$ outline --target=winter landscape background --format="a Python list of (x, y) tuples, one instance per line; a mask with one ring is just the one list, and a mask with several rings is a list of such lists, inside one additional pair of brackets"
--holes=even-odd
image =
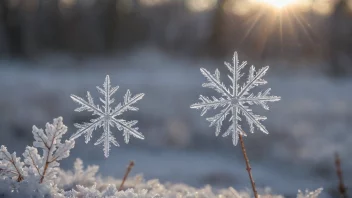
[(81, 158), (86, 165), (99, 165), (101, 175), (121, 178), (129, 161), (134, 160), (136, 164), (131, 175), (142, 173), (147, 180), (157, 178), (162, 182), (184, 183), (192, 186), (201, 187), (207, 184), (217, 188), (251, 189), (240, 147), (234, 147), (230, 138), (215, 137), (213, 128), (208, 128), (208, 122), (189, 106), (198, 100), (200, 94), (210, 96), (214, 94), (213, 90), (201, 88), (204, 79), (199, 70), (201, 66), (213, 72), (216, 67), (225, 72), (224, 61), (230, 62), (234, 51), (238, 51), (240, 60), (247, 60), (258, 68), (270, 65), (269, 72), (265, 78), (274, 95), (282, 96), (282, 101), (270, 104), (270, 111), (255, 109), (259, 114), (269, 117), (264, 123), (270, 134), (266, 135), (258, 131), (245, 138), (246, 145), (256, 183), (259, 188), (270, 187), (275, 193), (294, 197), (298, 190), (324, 188), (322, 197), (335, 197), (338, 183), (334, 165), (334, 152), (340, 153), (346, 187), (352, 186), (351, 133), (352, 106), (351, 53), (352, 28), (350, 2), (316, 0), (309, 3), (293, 4), (281, 9), (268, 4), (242, 0), (191, 0), (187, 1), (165, 0), (1, 0), (0, 35), (0, 145), (5, 144), (11, 152), (22, 153), (24, 148), (34, 140), (31, 131), (32, 125), (42, 126), (56, 117), (62, 116), (71, 136), (76, 130), (72, 124), (88, 120), (93, 117), (88, 113), (78, 113), (73, 111), (77, 106), (70, 98), (71, 93), (83, 97), (89, 90), (97, 102), (98, 93), (95, 87), (103, 83), (105, 76), (109, 74), (113, 85), (121, 86), (115, 96), (117, 101), (122, 100), (124, 92), (129, 88), (133, 94), (144, 92), (146, 97), (137, 104), (141, 111), (125, 113), (124, 117), (139, 120), (138, 125), (146, 140), (131, 139), (128, 145), (122, 143), (122, 136), (114, 129), (121, 148), (112, 148), (109, 159), (105, 159), (101, 147), (85, 144), (83, 138), (78, 138), (69, 158), (61, 162), (63, 169), (71, 169), (76, 158)]

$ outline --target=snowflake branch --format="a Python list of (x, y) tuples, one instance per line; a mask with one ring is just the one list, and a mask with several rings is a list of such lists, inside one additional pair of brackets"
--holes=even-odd
[[(94, 122), (90, 123), (83, 123), (82, 125), (80, 124), (75, 124), (76, 127), (80, 129), (69, 138), (71, 139), (75, 139), (79, 137), (83, 134), (87, 133), (91, 130), (93, 130), (97, 128), (103, 120), (103, 117), (102, 117), (95, 119)], [(87, 138), (86, 141), (87, 144), (90, 139), (91, 138), (89, 138)], [(95, 127), (94, 128), (94, 129), (91, 128)]]
[[(83, 99), (82, 98), (72, 94), (71, 96), (70, 96), (72, 100), (81, 105), (82, 105), (81, 107), (74, 110), (79, 112), (84, 110), (91, 111), (92, 111), (97, 114), (101, 116), (101, 115), (105, 115), (104, 114), (99, 107), (95, 106), (94, 103), (90, 102), (87, 102)], [(89, 100), (92, 100), (89, 92), (87, 92), (87, 97), (90, 98)]]
[(269, 106), (265, 103), (269, 102), (273, 102), (281, 100), (281, 97), (275, 96), (269, 96), (271, 88), (270, 90), (270, 88), (263, 92), (264, 93), (260, 92), (256, 95), (258, 96), (254, 96), (254, 94), (250, 94), (247, 98), (240, 98), (239, 101), (243, 103), (247, 103), (250, 105), (254, 104), (261, 105), (264, 109), (269, 110)]
[[(250, 123), (254, 123), (260, 130), (266, 134), (268, 134), (268, 132), (264, 125), (257, 120), (259, 119), (255, 117), (252, 113), (248, 112), (248, 109), (244, 108), (242, 105), (237, 106), (239, 107), (241, 111), (245, 116), (248, 122)], [(261, 121), (262, 120), (266, 117), (261, 117)], [(251, 129), (251, 132), (253, 132), (253, 129)]]
[(218, 99), (214, 97), (211, 99), (207, 97), (200, 95), (200, 96), (199, 100), (203, 101), (200, 103), (195, 103), (189, 107), (197, 109), (204, 108), (201, 113), (201, 116), (203, 116), (208, 110), (212, 108), (215, 109), (220, 106), (224, 106), (228, 104), (227, 103), (231, 102), (231, 100), (227, 100), (223, 98)]
[[(143, 140), (144, 138), (143, 134), (137, 131), (138, 130), (135, 130), (139, 128), (132, 128), (132, 126), (129, 126), (129, 125), (126, 121), (121, 119), (117, 120), (114, 117), (112, 120), (116, 125), (121, 127), (126, 131), (131, 134), (135, 137)], [(128, 143), (128, 142), (129, 141), (125, 142)]]
[(238, 142), (237, 127), (238, 129), (237, 124), (237, 106), (233, 106), (232, 109), (232, 127), (234, 131), (232, 138), (233, 142), (234, 145), (236, 146)]
[(215, 135), (218, 136), (220, 134), (221, 128), (222, 123), (228, 114), (231, 109), (231, 105), (229, 105), (218, 114), (212, 117), (206, 119), (210, 122), (210, 127), (216, 125), (216, 130)]
[(214, 75), (210, 74), (206, 69), (202, 68), (200, 70), (201, 72), (207, 79), (210, 83), (205, 83), (204, 82), (203, 87), (207, 87), (215, 89), (217, 91), (223, 95), (223, 96), (232, 97), (232, 96), (227, 89), (226, 89), (224, 84), (220, 82), (220, 74), (218, 70), (216, 70)]
[(130, 98), (130, 91), (128, 90), (125, 96), (125, 98), (127, 98), (126, 95), (129, 95), (129, 98), (127, 99), (125, 99), (124, 104), (122, 106), (120, 105), (119, 104), (111, 114), (111, 117), (114, 117), (121, 114), (122, 113), (127, 110), (137, 110), (139, 109), (135, 107), (131, 107), (131, 105), (137, 102), (143, 98), (145, 94), (142, 93), (140, 94), (135, 95), (133, 98)]
[(98, 145), (104, 142), (104, 146), (103, 150), (104, 152), (104, 156), (107, 157), (109, 156), (110, 147), (110, 143), (112, 143), (116, 146), (120, 146), (119, 145), (114, 136), (112, 136), (110, 129), (110, 123), (108, 122), (104, 122), (104, 131), (102, 135), (96, 142), (94, 145)]
[[(247, 83), (245, 86), (246, 87), (243, 87), (238, 95), (238, 98), (240, 98), (252, 88), (254, 87), (256, 82), (263, 77), (269, 68), (269, 66), (267, 66), (259, 70), (259, 72), (255, 75), (257, 76), (250, 77), (249, 81)], [(254, 68), (253, 66), (252, 68)], [(254, 74), (254, 71), (253, 72)]]

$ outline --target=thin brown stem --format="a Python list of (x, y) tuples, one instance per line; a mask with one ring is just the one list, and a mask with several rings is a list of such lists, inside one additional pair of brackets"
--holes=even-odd
[(46, 174), (47, 168), (48, 170), (49, 163), (47, 160), (44, 167), (43, 175), (42, 173), (40, 180), (40, 183), (43, 183), (44, 179), (44, 178)]
[(120, 185), (119, 189), (117, 190), (119, 191), (123, 190), (123, 186), (125, 182), (126, 181), (128, 176), (134, 165), (134, 162), (132, 161), (131, 160), (128, 166), (124, 176), (121, 184)]
[(251, 169), (248, 157), (246, 151), (243, 139), (242, 134), (239, 134), (239, 138), (241, 145), (241, 147), (243, 154), (246, 164), (246, 169), (248, 173), (251, 183), (254, 195), (255, 198), (258, 198), (258, 195), (255, 184), (251, 171)]
[(52, 138), (50, 143), (51, 143), (49, 147), (48, 144), (43, 139), (39, 134), (39, 136), (42, 140), (42, 141), (47, 149), (48, 149), (47, 153), (46, 162), (44, 168), (42, 175), (41, 173), (40, 183), (43, 183), (44, 179), (46, 175), (47, 170), (49, 166), (49, 164), (55, 161), (56, 161), (57, 158), (55, 158), (51, 160), (49, 160), (50, 154), (54, 144), (54, 142), (58, 136), (59, 134), (56, 133), (62, 128), (60, 128), (58, 129), (59, 124), (56, 124), (55, 128), (56, 128), (55, 132)]
[(338, 153), (335, 153), (335, 160), (336, 170), (339, 181), (339, 185), (338, 187), (340, 195), (341, 198), (347, 198), (347, 189), (344, 184), (343, 181), (343, 175), (341, 167), (341, 161), (339, 156)]

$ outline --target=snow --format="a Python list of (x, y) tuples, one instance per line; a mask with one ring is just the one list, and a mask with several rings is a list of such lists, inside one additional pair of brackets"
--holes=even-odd
[[(98, 164), (101, 168), (99, 172), (106, 176), (122, 177), (128, 160), (135, 160), (136, 164), (131, 175), (142, 173), (146, 179), (159, 178), (163, 182), (183, 183), (201, 188), (208, 183), (220, 188), (234, 187), (239, 190), (250, 187), (240, 149), (233, 148), (231, 140), (213, 137), (213, 130), (189, 106), (200, 94), (209, 95), (213, 94), (213, 90), (200, 89), (199, 84), (205, 79), (199, 72), (200, 67), (208, 68), (220, 66), (224, 60), (193, 60), (174, 58), (153, 49), (148, 48), (114, 57), (98, 58), (91, 58), (81, 61), (77, 61), (69, 57), (59, 55), (34, 63), (1, 60), (0, 85), (0, 118), (1, 144), (5, 144), (10, 150), (22, 153), (25, 146), (31, 144), (33, 138), (31, 132), (32, 125), (42, 125), (55, 117), (63, 116), (70, 135), (76, 132), (73, 123), (89, 120), (90, 115), (78, 114), (71, 111), (76, 107), (70, 98), (70, 94), (84, 95), (87, 90), (92, 91), (108, 73), (120, 87), (129, 88), (137, 93), (143, 92), (148, 94), (139, 104), (140, 109), (139, 114), (125, 114), (126, 118), (132, 117), (139, 120), (139, 126), (148, 141), (134, 142), (123, 146), (107, 159), (103, 158), (98, 150), (85, 145), (84, 140), (77, 139), (75, 147), (71, 152), (70, 157), (62, 161), (61, 167), (71, 170), (74, 159), (79, 157), (88, 165)], [(271, 187), (275, 193), (291, 196), (296, 195), (298, 189), (314, 189), (325, 187), (321, 197), (328, 197), (329, 189), (336, 189), (337, 183), (334, 167), (334, 151), (339, 152), (342, 160), (342, 169), (345, 175), (352, 175), (350, 154), (352, 139), (350, 135), (352, 111), (350, 103), (352, 99), (352, 79), (332, 80), (317, 71), (302, 69), (293, 69), (295, 64), (271, 61), (270, 70), (266, 79), (275, 93), (283, 98), (280, 102), (275, 103), (265, 115), (270, 118), (264, 122), (271, 136), (259, 133), (245, 139), (248, 154), (252, 165), (254, 178), (259, 187)], [(349, 177), (344, 177), (346, 186), (351, 186), (352, 182)], [(225, 179), (222, 175), (229, 175), (229, 179)], [(256, 65), (266, 65), (251, 61)], [(73, 69), (69, 65), (77, 65)], [(306, 62), (306, 68), (311, 66)], [(255, 111), (262, 113), (261, 109)]]
[[(73, 172), (60, 169), (58, 161), (68, 157), (70, 149), (74, 147), (74, 140), (66, 140), (64, 144), (61, 143), (62, 135), (67, 132), (67, 128), (62, 121), (62, 117), (54, 119), (53, 124), (47, 123), (44, 131), (33, 126), (33, 132), (34, 138), (33, 147), (27, 147), (24, 153), (24, 163), (22, 163), (20, 157), (16, 157), (16, 153), (10, 154), (5, 146), (1, 145), (0, 154), (0, 195), (4, 197), (39, 197), (68, 198), (84, 197), (87, 198), (107, 197), (114, 198), (154, 198), (158, 197), (169, 198), (183, 197), (188, 198), (197, 198), (201, 197), (208, 198), (224, 197), (239, 198), (246, 198), (252, 196), (248, 192), (239, 192), (232, 188), (217, 190), (208, 185), (203, 188), (198, 189), (182, 184), (162, 184), (157, 180), (144, 181), (141, 176), (137, 176), (133, 179), (128, 179), (123, 187), (119, 187), (123, 190), (117, 190), (116, 186), (123, 181), (110, 178), (107, 179), (96, 176), (99, 166), (88, 166), (85, 171), (82, 160), (76, 159)], [(299, 190), (297, 198), (317, 198), (323, 189), (320, 188), (313, 192), (306, 191), (305, 195)], [(266, 197), (277, 198), (283, 197), (274, 195), (268, 189), (264, 189), (260, 194)], [(36, 147), (43, 149), (43, 157), (40, 156)]]

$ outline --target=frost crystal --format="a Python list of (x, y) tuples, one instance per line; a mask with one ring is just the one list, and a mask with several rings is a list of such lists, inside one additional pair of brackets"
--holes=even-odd
[(254, 104), (261, 105), (264, 109), (269, 110), (267, 102), (279, 101), (282, 98), (275, 96), (270, 96), (270, 88), (263, 92), (260, 92), (256, 95), (249, 92), (257, 86), (268, 83), (262, 78), (265, 75), (269, 68), (269, 66), (263, 67), (257, 73), (254, 66), (250, 66), (249, 74), (246, 82), (241, 87), (239, 81), (244, 75), (241, 71), (247, 64), (246, 60), (240, 64), (239, 63), (237, 52), (235, 52), (233, 58), (233, 66), (229, 63), (225, 62), (226, 67), (230, 71), (231, 75), (227, 75), (232, 84), (229, 90), (220, 80), (220, 73), (218, 69), (215, 70), (215, 74), (211, 74), (210, 72), (203, 68), (200, 69), (201, 73), (205, 76), (208, 81), (201, 86), (213, 89), (222, 95), (220, 98), (212, 97), (211, 98), (200, 95), (201, 102), (191, 105), (191, 108), (202, 109), (201, 116), (203, 116), (208, 110), (222, 107), (221, 112), (212, 117), (206, 119), (210, 122), (210, 126), (216, 126), (216, 137), (220, 134), (222, 124), (225, 119), (231, 112), (231, 116), (229, 120), (232, 123), (223, 135), (223, 137), (230, 135), (232, 133), (233, 144), (237, 146), (239, 134), (245, 135), (240, 125), (239, 121), (241, 121), (241, 113), (247, 121), (249, 125), (251, 134), (254, 132), (254, 125), (263, 132), (267, 134), (268, 132), (264, 125), (260, 122), (266, 119), (266, 117), (257, 115), (253, 113), (249, 106)]
[(143, 133), (138, 132), (138, 128), (134, 126), (138, 121), (135, 120), (131, 121), (127, 121), (122, 119), (118, 119), (115, 117), (120, 115), (124, 112), (128, 110), (134, 111), (138, 111), (138, 108), (133, 106), (132, 105), (143, 98), (144, 94), (143, 93), (132, 96), (128, 89), (125, 95), (123, 103), (119, 103), (115, 108), (112, 108), (111, 105), (114, 101), (112, 95), (117, 91), (119, 87), (111, 87), (109, 75), (107, 75), (103, 84), (103, 88), (97, 87), (99, 92), (104, 95), (104, 99), (100, 98), (100, 100), (103, 104), (102, 109), (99, 105), (95, 105), (92, 97), (88, 91), (87, 94), (87, 101), (75, 95), (71, 95), (71, 98), (76, 102), (82, 106), (74, 110), (80, 112), (86, 110), (92, 112), (93, 115), (98, 115), (98, 118), (91, 119), (89, 123), (75, 124), (78, 129), (76, 133), (72, 135), (70, 139), (74, 139), (84, 134), (85, 136), (85, 142), (88, 143), (92, 136), (92, 132), (98, 128), (103, 127), (104, 132), (94, 145), (98, 145), (103, 143), (104, 147), (104, 153), (105, 157), (109, 156), (110, 147), (110, 143), (116, 146), (120, 146), (119, 145), (109, 128), (116, 126), (118, 130), (123, 131), (124, 140), (126, 144), (128, 143), (131, 135), (135, 137), (140, 139), (144, 139)]
[(314, 191), (312, 191), (310, 192), (307, 188), (305, 192), (304, 194), (301, 190), (298, 190), (297, 198), (316, 198), (320, 195), (323, 190), (323, 188), (320, 188)]

